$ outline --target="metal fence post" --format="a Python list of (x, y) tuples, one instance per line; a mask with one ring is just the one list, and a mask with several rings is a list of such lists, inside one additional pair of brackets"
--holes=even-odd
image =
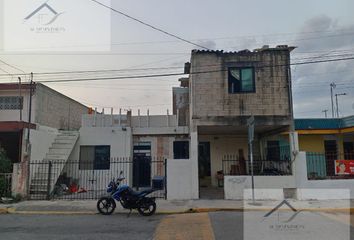
[(48, 170), (47, 186), (47, 200), (50, 200), (50, 195), (51, 183), (51, 179), (52, 163), (53, 162), (49, 161)]
[(136, 182), (137, 186), (136, 184), (137, 191), (139, 191), (140, 181), (140, 168), (139, 164), (140, 160), (139, 162), (136, 158), (135, 160), (136, 168), (136, 174), (137, 172), (136, 177)]
[(165, 194), (164, 199), (167, 200), (167, 159), (164, 160), (165, 175), (164, 182)]

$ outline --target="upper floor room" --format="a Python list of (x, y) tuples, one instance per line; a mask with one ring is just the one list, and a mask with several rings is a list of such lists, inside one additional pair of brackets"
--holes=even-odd
[(81, 126), (81, 115), (89, 112), (89, 107), (88, 107), (69, 97), (41, 83), (33, 83), (32, 85), (29, 83), (0, 83), (0, 122), (29, 122), (29, 117), (32, 123), (63, 130), (78, 130)]
[(252, 51), (246, 50), (235, 52), (192, 50), (191, 60), (189, 68), (189, 82), (190, 114), (191, 120), (212, 117), (231, 117), (248, 116), (252, 115), (257, 116), (272, 116), (286, 118), (291, 118), (292, 105), (291, 100), (291, 83), (290, 60), (290, 52), (296, 47), (290, 47), (286, 45), (281, 45), (274, 48), (267, 46)]

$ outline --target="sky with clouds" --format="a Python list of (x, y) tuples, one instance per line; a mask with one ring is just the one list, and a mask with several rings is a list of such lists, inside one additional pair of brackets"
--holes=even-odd
[[(0, 6), (3, 10), (0, 25), (5, 26), (0, 33), (0, 61), (0, 81), (7, 82), (16, 81), (16, 77), (6, 76), (7, 73), (18, 74), (22, 71), (35, 73), (86, 70), (120, 69), (123, 71), (98, 73), (58, 73), (51, 75), (34, 75), (36, 80), (61, 80), (73, 78), (86, 78), (154, 74), (182, 72), (185, 62), (190, 60), (190, 52), (194, 46), (163, 34), (116, 13), (112, 12), (89, 0), (76, 0), (74, 4), (69, 4), (68, 0), (49, 0), (48, 4), (58, 12), (65, 9), (62, 15), (55, 20), (55, 26), (64, 26), (65, 34), (58, 32), (50, 35), (50, 40), (46, 43), (39, 41), (44, 35), (36, 35), (33, 41), (28, 41), (32, 38), (21, 32), (22, 28), (29, 27), (28, 23), (15, 23), (16, 16), (23, 21), (27, 14), (46, 1), (42, 0), (0, 0)], [(325, 59), (354, 57), (354, 18), (352, 14), (354, 2), (350, 0), (304, 0), (292, 1), (272, 0), (266, 1), (202, 0), (151, 0), (147, 1), (127, 0), (112, 0), (112, 7), (162, 29), (209, 48), (229, 51), (258, 48), (264, 45), (273, 46), (283, 44), (298, 46), (292, 53), (292, 62), (310, 61)], [(150, 114), (163, 114), (172, 106), (171, 87), (178, 86), (178, 77), (60, 83), (46, 83), (51, 87), (87, 105), (102, 108), (129, 109), (145, 111), (150, 108)], [(340, 116), (354, 115), (354, 60), (292, 66), (295, 117), (324, 117), (323, 110), (331, 110), (330, 91), (329, 83), (336, 83), (335, 94), (346, 93), (346, 96), (338, 96)], [(27, 6), (19, 4), (14, 13), (5, 10), (8, 6), (6, 1), (26, 1)], [(12, 36), (17, 41), (10, 41)], [(108, 4), (109, 0), (101, 0)], [(75, 34), (68, 38), (69, 33)]]

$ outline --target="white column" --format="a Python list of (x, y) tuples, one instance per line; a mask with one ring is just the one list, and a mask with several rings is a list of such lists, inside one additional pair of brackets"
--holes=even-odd
[(167, 108), (167, 127), (171, 126), (170, 125), (169, 116), (169, 111)]
[(113, 122), (114, 124), (113, 117), (113, 108), (111, 108), (111, 127), (113, 127)]
[(191, 186), (193, 195), (192, 198), (195, 199), (199, 199), (199, 182), (198, 163), (198, 133), (197, 131), (195, 132), (191, 132), (190, 135), (190, 161), (192, 161), (192, 182)]
[(290, 150), (291, 154), (292, 170), (293, 175), (296, 175), (296, 165), (299, 164), (299, 148), (298, 133), (296, 132), (290, 132), (289, 135)]
[(119, 114), (119, 126), (121, 126), (122, 110), (120, 107)]
[(93, 127), (95, 127), (97, 122), (97, 108), (95, 108), (94, 112), (94, 116)]
[(150, 113), (148, 108), (147, 113), (147, 127), (150, 127)]

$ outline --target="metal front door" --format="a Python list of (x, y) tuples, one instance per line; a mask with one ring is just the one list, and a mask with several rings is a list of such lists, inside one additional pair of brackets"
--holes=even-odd
[(210, 153), (210, 143), (208, 142), (200, 142), (199, 145), (199, 154), (198, 158), (199, 166), (199, 177), (211, 176), (211, 172)]
[(151, 185), (151, 143), (149, 142), (140, 142), (134, 145), (133, 160), (133, 186), (138, 188), (141, 187), (150, 187)]

